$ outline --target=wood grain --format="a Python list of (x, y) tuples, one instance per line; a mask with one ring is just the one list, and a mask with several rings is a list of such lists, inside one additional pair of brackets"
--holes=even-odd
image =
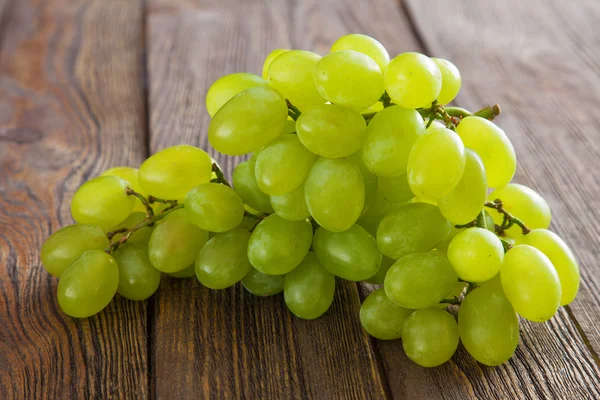
[(69, 200), (78, 185), (110, 166), (139, 164), (144, 154), (144, 119), (141, 77), (142, 58), (141, 35), (142, 17), (140, 1), (101, 0), (77, 2), (65, 0), (40, 1), (28, 0), (10, 0), (0, 2), (0, 126), (0, 399), (84, 398), (147, 398), (148, 375), (145, 304), (116, 300), (99, 316), (84, 320), (75, 320), (60, 312), (56, 300), (56, 279), (45, 272), (39, 260), (39, 248), (49, 234), (72, 222), (69, 211)]

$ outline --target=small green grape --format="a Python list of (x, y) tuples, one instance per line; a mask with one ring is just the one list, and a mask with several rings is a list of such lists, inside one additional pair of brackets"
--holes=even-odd
[(498, 273), (492, 279), (482, 282), (478, 283), (479, 288), (484, 288), (487, 290), (498, 291), (504, 295), (504, 291), (502, 287), (501, 279), (501, 275), (502, 274)]
[(453, 239), (448, 248), (447, 255), (459, 278), (469, 282), (482, 282), (491, 279), (500, 271), (504, 258), (504, 248), (499, 238), (493, 233), (486, 229), (475, 227), (462, 231)]
[(382, 287), (369, 295), (362, 304), (360, 310), (360, 319), (362, 327), (372, 336), (381, 340), (391, 340), (401, 338), (405, 320), (412, 314), (414, 310), (406, 309), (397, 305), (388, 299)]
[(159, 287), (161, 274), (158, 270), (153, 267), (148, 257), (148, 253), (146, 249), (130, 243), (126, 243), (113, 252), (113, 256), (117, 263), (119, 274), (119, 280), (117, 292), (122, 296), (131, 300), (145, 300), (155, 293)]
[(242, 281), (244, 288), (254, 295), (259, 296), (269, 296), (277, 294), (283, 291), (284, 287), (285, 275), (267, 275), (253, 268), (252, 268)]
[(431, 59), (425, 55), (413, 52), (408, 52), (399, 55), (390, 61), (384, 73), (384, 77), (385, 89), (393, 102), (404, 108), (414, 109), (428, 105), (438, 98), (442, 88), (442, 74), (436, 63)]
[(216, 232), (224, 232), (233, 229), (241, 223), (244, 215), (244, 207), (240, 196), (231, 188), (225, 185), (217, 183), (205, 183), (195, 187), (187, 194), (185, 202), (185, 210), (190, 221), (199, 227), (207, 231)]
[(206, 107), (209, 114), (212, 118), (216, 114), (219, 109), (232, 98), (238, 94), (250, 88), (258, 86), (268, 87), (268, 83), (266, 80), (256, 75), (248, 73), (235, 73), (233, 74), (226, 75), (216, 80), (209, 88), (206, 95)]
[(289, 49), (276, 49), (267, 55), (267, 56), (264, 62), (262, 72), (262, 76), (264, 79), (268, 79), (268, 71), (271, 64), (275, 58), (284, 53), (290, 51)]
[(390, 57), (384, 46), (379, 42), (373, 38), (362, 34), (350, 34), (341, 37), (332, 45), (331, 52), (334, 52), (346, 50), (353, 50), (364, 54), (368, 56), (376, 62), (382, 72), (384, 71), (390, 61)]
[(432, 58), (440, 70), (442, 77), (442, 85), (441, 90), (437, 98), (439, 104), (445, 105), (453, 101), (460, 89), (462, 81), (460, 73), (457, 67), (448, 60), (437, 58)]
[(276, 214), (285, 219), (292, 221), (298, 221), (306, 219), (310, 216), (306, 203), (304, 185), (300, 184), (297, 188), (286, 194), (281, 196), (271, 196), (270, 200), (273, 208)]
[(234, 170), (232, 178), (233, 178), (233, 185), (236, 191), (243, 201), (251, 207), (259, 211), (270, 214), (274, 212), (270, 202), (269, 195), (261, 191), (256, 181), (255, 172), (256, 160), (251, 159), (237, 165)]
[[(142, 188), (139, 182), (138, 175), (138, 169), (130, 167), (120, 166), (122, 167), (117, 167), (111, 168), (103, 172), (100, 176), (116, 176), (126, 180), (129, 184), (128, 186), (136, 192), (146, 197), (149, 196)], [(136, 198), (134, 211), (146, 212), (146, 208), (145, 207), (140, 200)]]

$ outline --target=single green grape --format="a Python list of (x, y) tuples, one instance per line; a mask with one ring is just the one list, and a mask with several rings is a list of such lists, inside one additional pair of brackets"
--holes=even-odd
[(267, 275), (253, 268), (252, 268), (248, 274), (243, 278), (242, 283), (245, 289), (254, 295), (259, 296), (269, 296), (277, 294), (283, 291), (284, 287), (285, 275)]
[(363, 228), (358, 225), (354, 225), (347, 230), (342, 232), (331, 232), (321, 227), (316, 230), (313, 240), (313, 250), (319, 261), (327, 270), (335, 275), (347, 280), (354, 281), (360, 281), (370, 278), (376, 274), (381, 265), (382, 255), (377, 246), (376, 240)]
[(304, 186), (302, 184), (295, 189), (281, 196), (271, 196), (270, 201), (275, 213), (286, 220), (295, 221), (304, 220), (310, 216), (306, 203)]
[(193, 264), (181, 270), (173, 273), (166, 274), (173, 278), (182, 279), (194, 277), (196, 276), (195, 265), (196, 264)]
[(259, 86), (248, 89), (238, 94), (220, 108), (211, 121), (208, 130), (208, 138), (211, 145), (218, 151), (227, 155), (241, 155), (255, 151), (263, 147), (282, 134), (288, 115), (287, 107), (284, 97), (276, 91), (268, 87)]
[(367, 136), (363, 149), (363, 158), (366, 165), (374, 175), (390, 177), (397, 176), (407, 172), (408, 159), (412, 148), (419, 137), (425, 133), (425, 124), (420, 114), (416, 110), (404, 109), (398, 106), (391, 106), (386, 108), (373, 117), (367, 128)]
[(475, 227), (464, 230), (454, 238), (450, 244), (446, 255), (460, 279), (470, 282), (482, 282), (491, 279), (500, 271), (504, 258), (504, 248), (499, 238), (493, 233), (486, 229)]
[(255, 172), (256, 160), (251, 159), (237, 165), (234, 170), (232, 178), (233, 178), (233, 185), (236, 191), (243, 201), (251, 207), (259, 211), (266, 213), (273, 213), (274, 211), (269, 199), (269, 195), (261, 191), (256, 181)]
[(302, 184), (306, 178), (316, 158), (316, 156), (305, 147), (299, 140), (298, 135), (292, 134), (287, 134), (281, 136), (273, 141), (260, 152), (256, 160), (255, 174), (257, 183), (261, 191), (271, 196), (280, 196), (290, 192)]
[(389, 270), (396, 261), (386, 256), (382, 256), (381, 266), (380, 267), (376, 274), (369, 278), (365, 280), (367, 283), (383, 285), (384, 281), (386, 275)]
[(357, 166), (350, 160), (346, 158), (331, 159), (320, 158), (314, 163), (305, 183), (305, 191), (306, 203), (311, 215), (319, 225), (332, 232), (340, 232), (350, 228), (357, 220), (361, 214), (365, 199), (365, 190), (363, 178)]
[(414, 195), (410, 188), (406, 173), (393, 177), (378, 177), (378, 189), (386, 201), (391, 202), (404, 202), (414, 197)]
[(60, 277), (57, 289), (58, 304), (64, 312), (71, 317), (84, 318), (97, 314), (108, 305), (116, 293), (119, 282), (119, 272), (117, 263), (113, 257), (100, 250), (89, 250), (82, 254), (70, 264)]
[(65, 227), (54, 233), (43, 243), (41, 250), (41, 260), (44, 267), (49, 273), (55, 276), (60, 277), (70, 264), (82, 254), (89, 250), (103, 250), (108, 247), (109, 243), (104, 231), (99, 227), (91, 225), (79, 224)]
[(516, 243), (529, 245), (539, 250), (546, 255), (553, 265), (558, 275), (562, 291), (560, 305), (563, 306), (572, 302), (575, 298), (579, 289), (580, 281), (580, 274), (578, 262), (570, 249), (564, 241), (556, 234), (546, 229), (534, 229), (526, 235), (522, 235), (518, 237)]
[(218, 234), (209, 240), (198, 255), (195, 265), (196, 275), (199, 281), (205, 286), (212, 289), (224, 289), (232, 286), (243, 279), (250, 271), (252, 267), (249, 261), (247, 252), (249, 239), (251, 235), (248, 231), (240, 229), (236, 229), (231, 231)]
[(332, 104), (325, 104), (314, 108), (304, 113), (298, 118), (296, 126), (298, 138), (307, 149), (320, 156), (330, 158), (346, 157), (358, 151), (362, 146), (365, 140), (367, 132), (367, 126), (365, 120), (359, 112), (344, 106)]
[(395, 303), (405, 308), (414, 309), (421, 309), (435, 305), (445, 298), (454, 288), (458, 278), (449, 261), (445, 258), (433, 253), (419, 253), (406, 256), (395, 262), (386, 275), (384, 282), (386, 296)]
[(442, 77), (442, 85), (441, 90), (437, 98), (439, 104), (445, 105), (451, 102), (456, 96), (460, 90), (462, 81), (460, 73), (458, 69), (454, 64), (447, 60), (438, 58), (432, 58), (440, 70)]
[(173, 212), (164, 219), (161, 223), (157, 225), (152, 233), (148, 246), (148, 250), (149, 258), (153, 266), (161, 272), (170, 273), (174, 273), (182, 270), (194, 263), (198, 254), (208, 240), (208, 233), (191, 222), (188, 217), (184, 208)]
[(268, 83), (266, 80), (257, 75), (246, 73), (235, 73), (233, 74), (226, 75), (216, 80), (209, 88), (206, 95), (206, 107), (210, 116), (213, 117), (220, 108), (236, 95), (250, 88), (258, 86), (268, 87)]
[(380, 42), (369, 36), (361, 34), (350, 34), (341, 37), (333, 44), (330, 51), (334, 52), (346, 50), (351, 50), (362, 53), (368, 56), (376, 62), (382, 72), (384, 71), (390, 61), (390, 57), (386, 49)]
[(83, 184), (74, 194), (71, 204), (71, 213), (74, 220), (80, 224), (86, 224), (99, 226), (106, 231), (111, 227), (121, 222), (127, 218), (134, 208), (136, 197), (127, 195), (126, 190), (129, 186), (128, 182), (123, 179), (116, 176), (99, 176)]
[(248, 257), (252, 266), (262, 273), (273, 275), (283, 275), (294, 269), (304, 258), (311, 245), (312, 239), (312, 226), (308, 220), (298, 221), (287, 221), (274, 213), (259, 223), (253, 231), (248, 244)]
[(148, 257), (147, 249), (130, 243), (126, 243), (113, 252), (113, 256), (117, 263), (119, 275), (119, 280), (117, 292), (122, 296), (128, 299), (141, 301), (147, 299), (156, 292), (160, 284), (161, 272), (153, 267)]
[(264, 79), (268, 79), (268, 71), (271, 64), (275, 58), (284, 53), (290, 51), (289, 49), (276, 49), (274, 50), (268, 54), (264, 62), (262, 72), (262, 76)]
[(529, 245), (523, 244), (512, 248), (506, 253), (501, 271), (501, 281), (504, 292), (518, 314), (527, 319), (536, 322), (543, 322), (549, 319), (557, 312), (561, 299), (561, 287), (558, 275), (550, 260), (539, 250)]
[(348, 159), (354, 162), (354, 163), (358, 168), (360, 172), (363, 179), (364, 186), (365, 192), (365, 199), (361, 215), (364, 215), (374, 203), (376, 199), (378, 182), (377, 180), (377, 176), (371, 173), (365, 164), (362, 157), (362, 149), (361, 149), (347, 157)]
[(160, 198), (173, 200), (178, 199), (183, 199), (192, 188), (202, 183), (210, 182), (212, 173), (212, 162), (210, 156), (202, 149), (187, 145), (179, 145), (166, 148), (149, 157), (141, 166), (139, 170), (139, 180), (141, 185), (147, 193)]
[(185, 210), (190, 221), (199, 227), (207, 231), (216, 232), (224, 232), (233, 229), (241, 223), (244, 215), (244, 205), (239, 195), (231, 188), (223, 184), (209, 182), (197, 186), (188, 192), (185, 202)]
[[(139, 229), (132, 233), (127, 241), (129, 243), (134, 244), (147, 249), (150, 238), (154, 228), (154, 226), (148, 225)], [(110, 228), (110, 231), (115, 231), (124, 228), (130, 229), (145, 220), (146, 216), (145, 212), (132, 212), (123, 222)], [(123, 234), (117, 234), (112, 237), (112, 242), (115, 242), (122, 238)]]
[(476, 360), (485, 365), (494, 366), (504, 363), (513, 355), (517, 346), (519, 337), (519, 327), (518, 318), (511, 304), (502, 292), (484, 288), (477, 288), (467, 295), (459, 308), (458, 321), (459, 334), (461, 341), (467, 350)]
[(399, 306), (389, 300), (385, 294), (384, 289), (380, 288), (372, 293), (365, 299), (360, 308), (360, 321), (362, 326), (369, 335), (381, 340), (391, 340), (401, 338), (405, 320), (412, 314), (414, 310), (407, 309)]
[(318, 318), (328, 310), (332, 303), (335, 291), (335, 277), (320, 264), (314, 253), (308, 252), (300, 264), (292, 271), (287, 274), (284, 280), (284, 299), (289, 310), (295, 315), (300, 318), (310, 320)]
[(502, 188), (512, 180), (516, 170), (516, 157), (514, 149), (510, 141), (502, 129), (487, 119), (476, 116), (469, 116), (462, 119), (460, 123), (457, 127), (457, 132), (465, 146), (473, 150), (480, 156), (485, 168), (487, 178), (488, 186), (494, 188)]
[(403, 347), (406, 354), (412, 361), (421, 366), (426, 367), (433, 367), (438, 366), (448, 361), (454, 354), (458, 346), (459, 340), (459, 332), (457, 324), (453, 316), (444, 310), (437, 308), (426, 308), (412, 313), (405, 321), (403, 330), (402, 339)]
[(501, 279), (501, 275), (502, 274), (498, 273), (493, 278), (483, 282), (478, 283), (479, 288), (484, 288), (487, 290), (498, 291), (504, 295), (504, 291), (502, 287)]
[[(116, 176), (121, 178), (125, 180), (129, 183), (129, 187), (138, 193), (146, 197), (148, 196), (139, 183), (138, 176), (138, 169), (130, 167), (120, 166), (122, 167), (117, 167), (111, 168), (103, 172), (100, 176)], [(146, 212), (146, 208), (139, 199), (136, 198), (134, 211)]]
[(442, 88), (442, 74), (436, 63), (431, 59), (423, 54), (412, 52), (407, 52), (399, 55), (390, 61), (384, 73), (384, 79), (385, 89), (393, 102), (404, 108), (414, 109), (428, 105), (438, 98)]

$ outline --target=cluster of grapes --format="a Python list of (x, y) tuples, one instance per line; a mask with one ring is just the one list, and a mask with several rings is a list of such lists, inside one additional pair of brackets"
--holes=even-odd
[[(371, 37), (353, 34), (340, 38), (326, 56), (299, 50), (274, 50), (265, 61), (262, 77), (247, 73), (228, 74), (215, 82), (207, 92), (206, 105), (212, 119), (207, 136), (213, 148), (226, 155), (254, 154), (233, 170), (233, 189), (215, 162), (201, 149), (183, 144), (155, 153), (137, 169), (123, 167), (112, 169), (82, 185), (73, 196), (71, 211), (77, 224), (56, 232), (45, 242), (40, 256), (47, 271), (59, 277), (58, 302), (63, 311), (74, 317), (88, 317), (101, 311), (117, 293), (131, 300), (145, 300), (158, 289), (161, 272), (178, 277), (196, 276), (205, 287), (222, 290), (241, 281), (248, 291), (261, 297), (283, 292), (287, 307), (299, 318), (314, 319), (326, 312), (334, 298), (335, 277), (384, 285), (367, 297), (360, 309), (360, 322), (369, 334), (383, 340), (402, 338), (405, 352), (417, 364), (429, 367), (440, 365), (452, 357), (460, 340), (472, 356), (485, 365), (499, 365), (511, 357), (518, 343), (519, 327), (517, 314), (531, 321), (544, 322), (575, 298), (579, 284), (579, 268), (574, 256), (562, 240), (548, 229), (552, 213), (542, 197), (527, 187), (510, 182), (516, 170), (516, 154), (506, 134), (491, 121), (499, 112), (499, 106), (486, 107), (476, 113), (445, 105), (453, 100), (462, 85), (458, 69), (450, 62), (416, 53), (403, 53), (391, 60), (385, 48)], [(458, 304), (458, 322), (445, 308)]]

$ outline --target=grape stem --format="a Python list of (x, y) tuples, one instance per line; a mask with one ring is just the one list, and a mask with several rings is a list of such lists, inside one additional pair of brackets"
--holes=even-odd
[(151, 203), (141, 194), (136, 192), (132, 189), (128, 187), (128, 188), (125, 189), (126, 194), (130, 196), (134, 196), (138, 198), (142, 203), (144, 206), (146, 210), (146, 217), (150, 219), (153, 215), (154, 217), (154, 212), (151, 206)]
[(288, 108), (288, 116), (289, 116), (295, 121), (300, 117), (301, 113), (302, 112), (289, 101), (291, 100), (286, 99), (286, 103)]
[(439, 302), (442, 303), (454, 305), (459, 305), (461, 304), (461, 300), (456, 296), (452, 297), (454, 298), (444, 299)]
[(112, 240), (113, 237), (118, 234), (127, 232), (128, 228), (121, 228), (106, 233), (106, 237), (107, 237), (109, 241)]
[(502, 200), (498, 199), (493, 201), (488, 201), (484, 203), (485, 207), (492, 208), (496, 210), (499, 213), (503, 215), (503, 221), (502, 225), (498, 228), (496, 230), (499, 235), (503, 236), (505, 231), (510, 228), (514, 225), (518, 225), (521, 229), (524, 236), (532, 231), (526, 226), (522, 220), (514, 216), (509, 212), (503, 208)]
[(225, 177), (223, 172), (216, 163), (212, 163), (212, 171), (216, 174), (216, 178), (212, 179), (210, 182), (223, 184), (229, 187), (231, 187), (231, 185)]
[(429, 108), (423, 108), (417, 109), (424, 119), (429, 119), (427, 127), (431, 124), (433, 120), (438, 119), (443, 121), (448, 129), (455, 131), (462, 118), (469, 116), (477, 116), (491, 120), (500, 114), (501, 110), (498, 104), (486, 107), (474, 113), (460, 107), (445, 107), (441, 105), (435, 99)]
[(177, 205), (179, 201), (175, 200), (168, 200), (160, 198), (150, 195), (149, 197), (148, 195), (148, 201), (150, 204), (159, 203), (168, 204), (171, 206)]

